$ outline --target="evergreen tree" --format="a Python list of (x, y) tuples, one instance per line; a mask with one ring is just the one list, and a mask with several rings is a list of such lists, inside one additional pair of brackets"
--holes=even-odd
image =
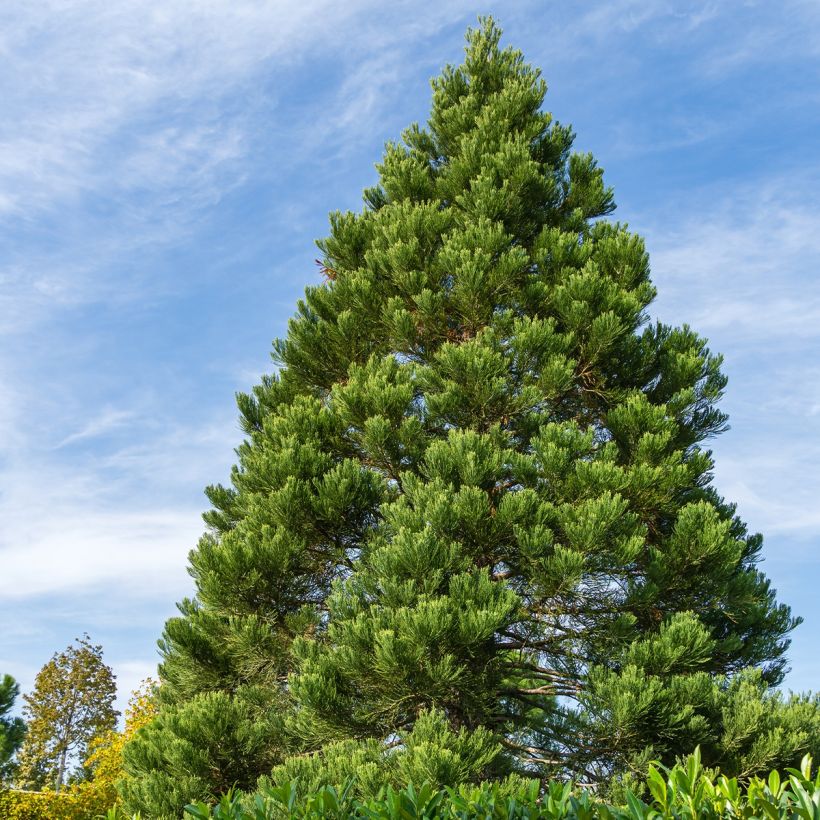
[[(788, 633), (797, 623), (757, 568), (761, 546), (712, 485), (712, 458), (704, 442), (727, 427), (717, 403), (726, 383), (717, 357), (693, 330), (649, 322), (647, 311), (655, 294), (643, 240), (606, 218), (615, 202), (592, 155), (572, 153), (573, 132), (541, 109), (547, 86), (516, 50), (499, 48), (499, 29), (489, 19), (469, 34), (465, 62), (435, 79), (429, 127), (412, 126), (386, 151), (361, 213), (332, 213), (329, 237), (320, 242), (325, 282), (308, 288), (285, 338), (273, 346), (278, 372), (238, 399), (245, 434), (229, 487), (209, 487), (208, 531), (189, 558), (197, 594), (164, 629), (159, 717), (126, 748), (126, 804), (171, 817), (188, 798), (213, 796), (233, 784), (245, 788), (273, 767), (273, 778), (335, 783), (354, 772), (363, 790), (395, 778), (450, 783), (518, 773), (572, 775), (598, 783), (632, 770), (650, 756), (669, 761), (701, 744), (712, 763), (741, 769), (795, 762), (811, 740), (794, 715), (817, 715), (810, 699), (751, 713), (783, 677)], [(755, 730), (770, 739), (751, 754)]]
[(25, 724), (21, 717), (12, 717), (10, 713), (19, 694), (19, 687), (14, 678), (6, 674), (0, 680), (0, 786), (6, 783), (12, 775), (15, 767), (13, 759), (22, 742), (25, 735)]
[(92, 645), (87, 635), (53, 657), (40, 671), (35, 679), (34, 692), (22, 696), (25, 703), (23, 710), (29, 727), (21, 750), (18, 780), (21, 787), (29, 789), (53, 788), (58, 792), (86, 757), (92, 741), (110, 732), (115, 726), (118, 714), (113, 705), (116, 695), (115, 675), (103, 661), (101, 645)]

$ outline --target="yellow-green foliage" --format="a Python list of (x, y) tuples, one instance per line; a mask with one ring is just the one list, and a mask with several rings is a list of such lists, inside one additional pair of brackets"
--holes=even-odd
[(87, 757), (95, 739), (115, 729), (118, 713), (114, 706), (116, 687), (113, 671), (102, 660), (102, 646), (91, 644), (87, 635), (52, 657), (35, 678), (34, 691), (24, 695), (23, 715), (26, 720), (26, 733), (18, 757), (19, 766), (15, 776), (17, 785), (35, 791), (54, 788), (57, 792), (77, 774), (71, 771), (71, 763), (75, 753), (81, 761)]
[(38, 792), (13, 790), (0, 793), (0, 817), (4, 820), (88, 820), (104, 813), (108, 807), (96, 803), (96, 796), (88, 790), (78, 788), (61, 792), (47, 791)]
[(91, 748), (91, 752), (84, 765), (91, 775), (91, 779), (74, 787), (74, 788), (92, 796), (100, 814), (119, 801), (115, 783), (123, 776), (123, 762), (122, 751), (126, 742), (132, 738), (137, 731), (152, 720), (156, 712), (153, 696), (156, 685), (149, 677), (133, 694), (126, 710), (125, 728), (123, 732), (111, 731), (95, 741)]
[(155, 684), (149, 679), (133, 694), (126, 711), (126, 724), (123, 732), (110, 731), (92, 741), (89, 756), (83, 765), (90, 775), (90, 779), (70, 786), (60, 792), (48, 791), (26, 791), (20, 790), (0, 791), (0, 820), (93, 820), (104, 815), (119, 801), (115, 785), (122, 774), (122, 747), (138, 729), (150, 722), (156, 712), (152, 697)]

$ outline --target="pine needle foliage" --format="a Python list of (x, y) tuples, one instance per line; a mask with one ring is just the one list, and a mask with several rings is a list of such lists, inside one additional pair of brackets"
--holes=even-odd
[[(717, 405), (726, 383), (719, 358), (694, 331), (649, 321), (654, 292), (644, 243), (624, 225), (607, 220), (615, 202), (592, 155), (572, 152), (573, 132), (543, 109), (546, 84), (518, 51), (501, 47), (499, 28), (488, 18), (467, 35), (466, 61), (435, 78), (428, 127), (412, 126), (385, 153), (361, 213), (331, 213), (329, 236), (319, 242), (325, 279), (307, 289), (284, 338), (273, 345), (278, 372), (238, 399), (245, 435), (229, 487), (209, 487), (208, 531), (189, 558), (197, 596), (184, 602), (163, 633), (159, 716), (125, 751), (136, 807), (172, 816), (183, 797), (215, 797), (230, 787), (249, 788), (260, 774), (330, 782), (354, 774), (371, 785), (421, 777), (441, 786), (519, 775), (570, 776), (595, 784), (702, 747), (707, 765), (722, 763), (740, 772), (798, 762), (808, 743), (806, 728), (759, 707), (783, 676), (788, 633), (797, 623), (758, 569), (761, 544), (712, 485), (712, 457), (704, 442), (728, 426)], [(816, 702), (779, 703), (780, 712), (815, 719)]]
[(11, 779), (16, 767), (14, 759), (16, 753), (23, 741), (26, 729), (24, 721), (20, 718), (11, 714), (16, 699), (19, 694), (19, 686), (11, 675), (5, 674), (0, 679), (0, 789)]

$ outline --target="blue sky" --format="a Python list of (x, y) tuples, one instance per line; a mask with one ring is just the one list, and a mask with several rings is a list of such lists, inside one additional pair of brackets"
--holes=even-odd
[(820, 560), (816, 547), (820, 530), (820, 138), (820, 5), (816, 2), (662, 2), (658, 0), (439, 2), (183, 0), (45, 0), (0, 6), (0, 659), (0, 673), (10, 672), (28, 689), (41, 664), (85, 630), (102, 645), (120, 680), (121, 699), (156, 667), (156, 640), (176, 601), (193, 590), (184, 566), (201, 530), (204, 485), (226, 480), (240, 436), (233, 397), (271, 369), (269, 352), (306, 284), (319, 281), (313, 240), (326, 232), (328, 210), (359, 208), (384, 142), (429, 111), (429, 80), (444, 63), (461, 60), (464, 30), (481, 14), (494, 13), (510, 42), (542, 68), (550, 87), (546, 107), (577, 130), (577, 149), (594, 151), (616, 193), (617, 216), (646, 237), (659, 296), (652, 313), (669, 323), (689, 322), (724, 354), (732, 429), (714, 442), (717, 486), (755, 530), (765, 533), (764, 566), (783, 600), (806, 619), (792, 637), (790, 689), (820, 688)]

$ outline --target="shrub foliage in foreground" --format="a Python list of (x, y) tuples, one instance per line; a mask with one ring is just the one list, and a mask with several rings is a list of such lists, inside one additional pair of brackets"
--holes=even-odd
[(519, 777), (574, 779), (601, 785), (656, 758), (668, 765), (700, 744), (705, 762), (732, 777), (797, 764), (818, 737), (816, 701), (780, 699), (768, 689), (782, 680), (789, 633), (796, 623), (758, 568), (761, 544), (712, 485), (713, 461), (705, 442), (727, 426), (717, 405), (725, 384), (719, 359), (693, 330), (649, 322), (648, 310), (655, 294), (643, 240), (607, 218), (614, 198), (592, 156), (572, 152), (573, 132), (543, 110), (546, 84), (519, 52), (499, 47), (499, 29), (489, 20), (469, 34), (465, 62), (434, 79), (431, 118), (388, 146), (361, 213), (332, 213), (329, 237), (320, 242), (325, 283), (308, 288), (284, 339), (274, 345), (279, 371), (239, 400), (245, 434), (229, 487), (210, 487), (209, 531), (189, 557), (197, 593), (164, 628), (158, 716), (125, 747), (124, 805), (156, 817), (177, 817), (191, 799), (213, 800), (233, 787), (253, 791), (259, 779), (335, 784), (354, 774), (362, 798), (384, 783), (431, 782), (435, 787)]
[(398, 790), (389, 787), (377, 797), (366, 800), (354, 799), (351, 787), (340, 791), (328, 786), (301, 796), (295, 783), (267, 789), (249, 798), (241, 795), (227, 795), (214, 807), (199, 803), (186, 807), (186, 817), (198, 820), (272, 820), (276, 818), (356, 818), (409, 820), (413, 818), (495, 818), (506, 820), (537, 818), (557, 818), (642, 820), (652, 818), (768, 818), (772, 820), (817, 820), (820, 816), (820, 773), (812, 780), (811, 757), (805, 756), (799, 770), (790, 769), (784, 779), (775, 770), (766, 779), (754, 778), (742, 788), (736, 778), (713, 777), (702, 769), (699, 749), (683, 763), (669, 769), (659, 764), (650, 764), (646, 784), (646, 793), (640, 797), (627, 788), (622, 805), (607, 804), (585, 789), (573, 788), (571, 784), (555, 782), (542, 791), (537, 780), (511, 791), (498, 783), (439, 790), (427, 784), (417, 789), (411, 786)]

